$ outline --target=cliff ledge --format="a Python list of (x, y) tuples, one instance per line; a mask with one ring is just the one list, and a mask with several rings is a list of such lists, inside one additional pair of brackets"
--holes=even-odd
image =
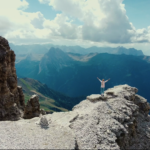
[(86, 100), (84, 100), (74, 107), (72, 111), (68, 112), (61, 112), (45, 115), (48, 121), (50, 121), (48, 126), (46, 127), (39, 125), (40, 117), (36, 117), (32, 119), (15, 121), (0, 121), (0, 128), (1, 132), (0, 137), (0, 149), (8, 149), (12, 148), (17, 149), (116, 149), (148, 149), (150, 146), (150, 116), (148, 115), (150, 108), (149, 104), (146, 99), (136, 94), (138, 89), (127, 85), (120, 85), (105, 91), (105, 96), (104, 98), (99, 95), (94, 95), (88, 96)]

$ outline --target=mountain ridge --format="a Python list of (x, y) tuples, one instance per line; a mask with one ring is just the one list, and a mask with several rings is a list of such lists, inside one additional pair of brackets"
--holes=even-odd
[[(145, 97), (149, 99), (149, 92), (143, 88), (147, 89), (149, 86), (148, 74), (150, 74), (150, 64), (145, 61), (142, 56), (135, 56), (122, 54), (122, 55), (109, 54), (105, 53), (100, 54), (96, 54), (92, 57), (87, 59), (87, 61), (81, 61), (70, 58), (66, 64), (66, 56), (68, 58), (67, 53), (63, 52), (65, 56), (64, 59), (61, 55), (61, 62), (65, 62), (61, 64), (59, 60), (57, 59), (54, 61), (48, 61), (52, 59), (49, 59), (49, 55), (45, 54), (45, 58), (40, 63), (44, 65), (41, 66), (42, 70), (39, 74), (39, 63), (30, 70), (32, 71), (24, 69), (27, 67), (22, 68), (23, 65), (16, 64), (17, 74), (23, 75), (26, 77), (33, 78), (47, 84), (51, 88), (55, 90), (66, 94), (72, 97), (77, 96), (85, 96), (94, 93), (99, 93), (100, 83), (96, 80), (97, 76), (104, 79), (111, 78), (111, 80), (107, 83), (106, 88), (112, 86), (126, 83), (139, 88), (140, 94)], [(83, 58), (81, 54), (77, 55), (70, 54), (78, 59), (82, 59)], [(50, 55), (52, 58), (56, 58), (59, 56)], [(59, 55), (59, 53), (55, 53), (55, 55)], [(23, 68), (23, 74), (21, 72)]]
[(25, 45), (15, 45), (11, 43), (10, 42), (10, 47), (14, 50), (16, 54), (34, 53), (35, 54), (44, 54), (48, 52), (52, 47), (61, 49), (62, 50), (65, 52), (69, 52), (82, 54), (95, 53), (104, 53), (106, 52), (112, 54), (120, 54), (135, 55), (137, 56), (144, 55), (142, 51), (143, 50), (138, 50), (134, 48), (130, 48), (128, 49), (124, 47), (120, 46), (114, 48), (110, 47), (101, 47), (93, 46), (88, 48), (84, 48), (80, 46), (69, 46), (59, 45), (47, 44), (39, 45), (41, 44)]

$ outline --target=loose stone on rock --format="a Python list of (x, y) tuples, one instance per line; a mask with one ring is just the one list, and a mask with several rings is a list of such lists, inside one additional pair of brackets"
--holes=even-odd
[(95, 101), (106, 100), (108, 98), (105, 96), (103, 96), (99, 94), (93, 94), (89, 96), (87, 96), (87, 99), (94, 102)]

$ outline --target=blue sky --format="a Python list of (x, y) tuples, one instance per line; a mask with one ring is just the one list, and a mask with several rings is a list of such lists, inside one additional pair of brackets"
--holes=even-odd
[(37, 44), (50, 43), (60, 45), (77, 45), (85, 47), (96, 46), (108, 46), (112, 47), (123, 46), (127, 48), (133, 47), (137, 49), (141, 49), (145, 54), (150, 55), (150, 10), (149, 8), (150, 4), (150, 0), (83, 0), (4, 0), (0, 0), (0, 35), (5, 37), (11, 42), (15, 44), (30, 44), (39, 43)]
[[(29, 7), (24, 11), (29, 12), (35, 12), (39, 11), (43, 14), (46, 19), (54, 20), (53, 19), (57, 16), (55, 15), (60, 14), (63, 12), (55, 10), (53, 7), (46, 4), (42, 4), (37, 0), (25, 0), (30, 4)], [(80, 25), (81, 24), (83, 23), (77, 19), (75, 19), (74, 22), (75, 23)]]
[(150, 26), (150, 0), (124, 0), (123, 2), (125, 5), (126, 12), (128, 17), (129, 17), (129, 19), (134, 25), (137, 29), (144, 28), (148, 26)]
[[(150, 25), (150, 0), (124, 0), (123, 3), (124, 4), (125, 4), (126, 13), (129, 19), (137, 29), (144, 28)], [(44, 16), (46, 18), (51, 20), (55, 18), (57, 16), (55, 15), (62, 12), (60, 11), (56, 11), (53, 7), (46, 4), (42, 4), (37, 0), (28, 0), (26, 1), (30, 4), (29, 7), (24, 11), (29, 12), (35, 12), (40, 11)], [(80, 24), (82, 23), (77, 20), (76, 19), (76, 23)]]
[(30, 13), (40, 11), (44, 16), (46, 19), (50, 19), (51, 20), (55, 18), (57, 13), (61, 13), (61, 11), (57, 11), (53, 9), (53, 7), (46, 4), (42, 4), (37, 0), (25, 0), (29, 3), (29, 7), (24, 11), (28, 12), (32, 12)]

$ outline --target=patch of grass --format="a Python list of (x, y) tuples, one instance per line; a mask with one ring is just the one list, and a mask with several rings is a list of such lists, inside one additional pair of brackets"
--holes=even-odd
[[(52, 102), (49, 101), (52, 101), (48, 98), (46, 99), (42, 98), (42, 100), (40, 96), (39, 98), (40, 108), (46, 110), (44, 111), (48, 111), (52, 113), (53, 112), (67, 111), (69, 110), (59, 107), (58, 107), (50, 103)], [(25, 104), (27, 104), (27, 102), (31, 97), (31, 95), (25, 94), (24, 93), (25, 99)]]
[(32, 90), (32, 87), (28, 84), (27, 83), (25, 80), (21, 79), (20, 79), (23, 84), (29, 89), (27, 90)]
[[(56, 95), (60, 96), (56, 93), (58, 92), (54, 92), (48, 89), (47, 87), (35, 80), (26, 78), (19, 78), (19, 82), (20, 86), (24, 87), (23, 88), (25, 103), (26, 105), (27, 103), (27, 102), (31, 97), (32, 95), (36, 94), (38, 96), (40, 105), (40, 108), (45, 110), (46, 111), (53, 112), (68, 111), (67, 109), (63, 108), (63, 106), (59, 102), (58, 98), (56, 101), (52, 98), (51, 99), (51, 95), (57, 98), (57, 96), (54, 95)], [(63, 98), (60, 99), (64, 99), (60, 101), (64, 102), (62, 101), (65, 99)], [(41, 93), (42, 92), (44, 93)]]
[(52, 113), (53, 112), (55, 111), (51, 109), (50, 109), (45, 106), (41, 106), (40, 104), (40, 109), (44, 109), (44, 110)]
[(30, 98), (32, 96), (25, 94), (24, 93), (25, 99), (25, 104), (27, 104), (27, 102)]
[(49, 102), (54, 103), (55, 103), (55, 100), (52, 99), (47, 97), (40, 93), (34, 90), (32, 90), (30, 91), (39, 96), (39, 101), (43, 101), (48, 99)]
[(58, 107), (52, 104), (47, 100), (48, 101), (43, 101), (39, 103), (41, 104), (39, 105), (44, 106), (51, 109), (55, 110), (64, 111), (69, 111), (67, 109), (60, 107)]

